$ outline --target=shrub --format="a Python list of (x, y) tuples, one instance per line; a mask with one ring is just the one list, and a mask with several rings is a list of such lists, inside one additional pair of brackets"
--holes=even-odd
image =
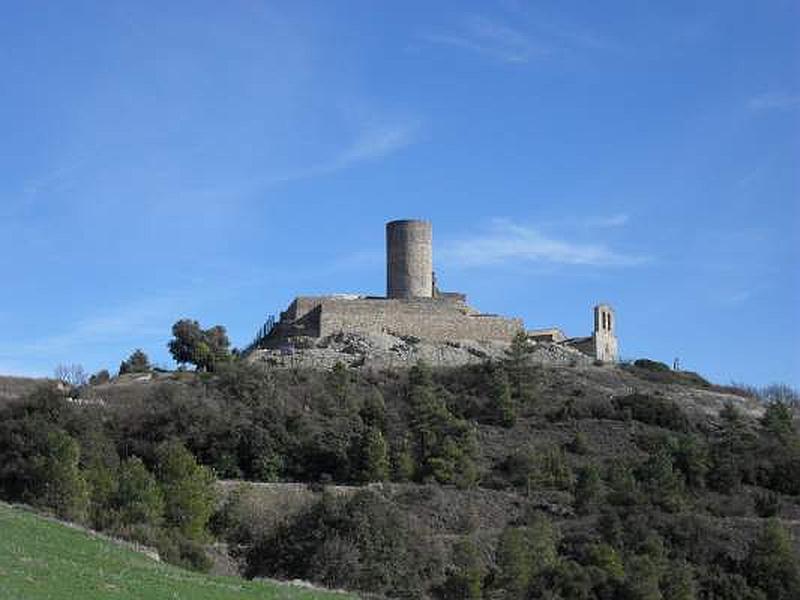
[(691, 429), (688, 417), (673, 400), (636, 393), (615, 399), (616, 407), (622, 412), (629, 412), (632, 419), (651, 425), (686, 433)]
[(656, 372), (671, 372), (670, 367), (664, 363), (647, 359), (638, 359), (634, 361), (633, 365), (638, 368)]

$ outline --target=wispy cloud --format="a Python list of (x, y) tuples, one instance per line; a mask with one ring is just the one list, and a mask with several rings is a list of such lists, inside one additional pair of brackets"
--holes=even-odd
[(337, 172), (353, 167), (360, 163), (379, 160), (412, 144), (417, 140), (421, 124), (416, 120), (401, 120), (367, 124), (360, 130), (352, 141), (328, 158), (316, 163), (268, 176), (261, 184), (268, 185), (307, 179)]
[(772, 92), (757, 95), (751, 98), (748, 102), (748, 107), (752, 110), (758, 111), (771, 110), (783, 110), (796, 108), (800, 108), (800, 94), (792, 94), (780, 92)]
[(422, 35), (423, 40), (433, 44), (450, 46), (467, 50), (506, 63), (527, 63), (533, 58), (545, 56), (552, 51), (548, 46), (536, 42), (523, 32), (500, 22), (477, 16), (472, 16), (465, 19), (456, 26), (449, 30), (433, 32), (428, 32)]
[(608, 228), (621, 227), (625, 225), (629, 222), (629, 215), (622, 213), (613, 215), (592, 217), (585, 219), (584, 225), (588, 227), (601, 228)]
[(445, 246), (440, 254), (445, 262), (466, 267), (474, 267), (518, 262), (613, 267), (635, 266), (647, 261), (646, 257), (623, 254), (615, 251), (600, 243), (584, 243), (551, 237), (534, 228), (513, 223), (507, 220), (495, 220), (489, 228), (488, 232), (452, 241)]

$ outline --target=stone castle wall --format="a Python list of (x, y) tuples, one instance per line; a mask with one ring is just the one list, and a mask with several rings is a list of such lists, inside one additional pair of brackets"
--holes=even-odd
[(425, 339), (448, 341), (469, 339), (510, 341), (523, 327), (522, 320), (480, 314), (462, 303), (449, 300), (424, 298), (404, 299), (370, 298), (298, 297), (282, 315), (282, 321), (303, 323), (305, 335), (324, 337), (340, 332), (377, 333), (389, 333), (400, 336), (413, 336)]

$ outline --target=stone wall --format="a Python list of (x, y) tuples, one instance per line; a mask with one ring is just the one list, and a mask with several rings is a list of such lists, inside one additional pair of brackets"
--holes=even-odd
[(450, 300), (426, 298), (401, 299), (373, 298), (299, 297), (281, 317), (296, 322), (308, 321), (308, 316), (318, 315), (318, 324), (304, 327), (310, 334), (324, 337), (340, 332), (379, 333), (390, 333), (400, 336), (413, 336), (425, 339), (448, 341), (469, 339), (510, 341), (516, 333), (523, 329), (523, 321), (492, 315), (485, 315), (478, 313), (463, 303)]

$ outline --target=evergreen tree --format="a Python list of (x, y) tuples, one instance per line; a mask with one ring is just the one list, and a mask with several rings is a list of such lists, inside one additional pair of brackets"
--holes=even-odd
[(766, 407), (761, 422), (768, 433), (782, 441), (790, 439), (796, 434), (795, 426), (792, 413), (790, 407), (783, 402), (777, 400), (769, 403)]
[(396, 446), (393, 450), (392, 459), (392, 470), (393, 480), (399, 482), (406, 482), (414, 479), (415, 470), (414, 459), (411, 451), (409, 442), (407, 437), (403, 436)]
[(684, 503), (684, 489), (683, 480), (678, 474), (673, 467), (672, 457), (666, 448), (662, 448), (653, 453), (649, 458), (638, 470), (637, 474), (652, 502), (671, 512), (679, 511)]
[(578, 470), (574, 493), (575, 497), (575, 507), (578, 513), (583, 514), (589, 514), (596, 505), (601, 493), (601, 478), (597, 468), (593, 465), (588, 465)]
[(441, 589), (442, 598), (446, 600), (480, 600), (483, 596), (483, 582), (486, 572), (475, 543), (469, 538), (465, 538), (456, 543), (453, 550), (453, 567)]
[(473, 429), (464, 421), (455, 417), (435, 392), (430, 371), (423, 362), (410, 369), (409, 378), (410, 429), (413, 435), (413, 445), (417, 463), (416, 475), (419, 480), (431, 479), (443, 483), (456, 483), (464, 488), (473, 484), (477, 477), (473, 457), (475, 450)]
[(216, 497), (214, 476), (208, 468), (198, 465), (193, 455), (180, 442), (166, 442), (157, 449), (157, 476), (165, 501), (165, 515), (167, 524), (176, 529), (188, 539), (203, 540), (206, 535), (206, 526), (213, 511)]
[(388, 450), (387, 444), (380, 430), (374, 427), (367, 427), (362, 434), (360, 443), (361, 449), (361, 463), (359, 476), (359, 480), (363, 482), (384, 481), (388, 478), (389, 473)]
[(120, 375), (128, 373), (146, 373), (150, 371), (151, 367), (148, 356), (140, 349), (136, 349), (126, 360), (121, 363), (119, 371)]
[(147, 469), (143, 462), (137, 456), (123, 462), (119, 467), (118, 484), (114, 500), (115, 507), (118, 512), (120, 521), (123, 525), (144, 524), (158, 525), (163, 517), (164, 509), (164, 499), (155, 478)]
[(502, 366), (494, 366), (491, 372), (491, 381), (490, 396), (494, 410), (496, 411), (497, 421), (504, 427), (512, 427), (516, 421), (516, 407), (512, 397), (508, 374)]
[(36, 503), (53, 508), (57, 515), (65, 519), (79, 521), (85, 518), (89, 500), (89, 489), (85, 479), (79, 468), (80, 448), (78, 442), (61, 430), (52, 430), (46, 436), (45, 446), (40, 454), (34, 458), (33, 465), (34, 478), (38, 488)]
[(692, 566), (684, 560), (671, 562), (666, 571), (662, 577), (661, 587), (664, 600), (696, 600), (698, 597), (698, 587), (694, 575)]
[(800, 557), (794, 549), (791, 538), (785, 528), (776, 520), (772, 519), (767, 522), (759, 536), (751, 545), (746, 562), (745, 573), (750, 583), (764, 591), (770, 600), (795, 600), (800, 597)]
[(217, 367), (230, 359), (229, 347), (230, 343), (225, 328), (219, 325), (214, 326), (206, 330), (202, 330), (197, 320), (181, 319), (174, 324), (172, 328), (173, 339), (168, 343), (168, 348), (175, 361), (181, 364), (193, 364), (201, 371), (214, 371)]
[(526, 598), (533, 579), (556, 564), (557, 558), (558, 535), (549, 520), (543, 515), (536, 513), (527, 527), (507, 527), (501, 534), (497, 548), (497, 563), (496, 586), (504, 590), (508, 598)]

